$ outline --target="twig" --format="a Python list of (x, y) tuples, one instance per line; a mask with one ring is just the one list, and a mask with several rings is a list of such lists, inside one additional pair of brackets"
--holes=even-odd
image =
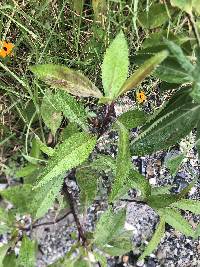
[(146, 202), (144, 201), (133, 199), (120, 199), (120, 201), (131, 202), (137, 203), (140, 204), (146, 204)]
[(65, 182), (63, 185), (63, 192), (65, 196), (69, 202), (69, 203), (71, 210), (72, 214), (73, 214), (76, 225), (78, 230), (79, 236), (79, 241), (81, 238), (82, 242), (82, 243), (85, 247), (87, 243), (87, 239), (85, 235), (85, 234), (78, 217), (75, 209), (74, 200), (73, 196), (69, 191), (68, 187)]
[(36, 227), (46, 226), (50, 225), (55, 224), (61, 221), (65, 218), (70, 214), (73, 212), (71, 211), (68, 212), (64, 215), (56, 220), (57, 221), (51, 222), (45, 222), (40, 224), (36, 224), (31, 227), (33, 228), (38, 228)]

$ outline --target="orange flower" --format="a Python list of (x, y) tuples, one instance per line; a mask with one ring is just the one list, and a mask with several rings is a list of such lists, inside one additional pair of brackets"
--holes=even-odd
[(145, 91), (141, 91), (141, 92), (136, 93), (136, 98), (139, 103), (141, 103), (145, 102), (147, 98), (144, 92)]
[(11, 54), (14, 47), (15, 46), (11, 43), (9, 43), (5, 41), (0, 41), (0, 57), (5, 58), (7, 56)]

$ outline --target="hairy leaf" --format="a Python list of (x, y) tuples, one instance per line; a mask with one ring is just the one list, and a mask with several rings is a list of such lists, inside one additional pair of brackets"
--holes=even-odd
[(143, 28), (148, 29), (152, 29), (160, 26), (166, 22), (169, 18), (166, 8), (164, 4), (157, 4), (155, 3), (151, 5), (148, 12), (145, 10), (140, 14), (139, 15), (139, 22), (142, 26)]
[(125, 128), (129, 130), (130, 129), (135, 128), (139, 126), (143, 125), (146, 120), (146, 115), (143, 111), (136, 109), (134, 110), (130, 110), (124, 113), (117, 118), (117, 120), (125, 126)]
[(181, 165), (185, 157), (185, 155), (186, 154), (182, 153), (181, 154), (173, 156), (169, 159), (166, 162), (166, 167), (169, 168), (170, 172), (170, 173), (173, 177), (177, 172)]
[(105, 155), (98, 155), (98, 157), (92, 161), (89, 165), (91, 168), (99, 172), (105, 171), (104, 172), (112, 171), (114, 174), (116, 171), (116, 165), (115, 158), (114, 160), (111, 156)]
[(54, 178), (79, 165), (87, 159), (89, 155), (92, 151), (96, 143), (96, 138), (85, 133), (77, 133), (71, 137), (66, 140), (56, 148), (55, 152), (52, 157), (48, 162), (47, 166), (46, 167), (42, 173), (39, 181), (36, 185), (35, 188), (37, 188), (47, 183), (53, 179)]
[(165, 42), (165, 43), (169, 49), (170, 51), (179, 63), (184, 70), (185, 68), (185, 71), (189, 74), (193, 73), (194, 67), (191, 62), (187, 59), (182, 50), (178, 45), (173, 42), (166, 39)]
[(123, 33), (124, 32), (120, 32), (116, 37), (109, 47), (106, 51), (103, 62), (102, 67), (102, 80), (104, 89), (105, 97), (107, 97), (111, 99), (112, 100), (116, 98), (119, 94), (120, 89), (127, 77), (128, 73), (128, 67), (129, 63), (128, 56), (128, 47), (127, 42)]
[(8, 254), (4, 257), (3, 262), (3, 267), (18, 267), (17, 264), (17, 260), (16, 256), (14, 252), (12, 252)]
[(116, 176), (113, 183), (112, 188), (112, 190), (109, 199), (112, 202), (119, 198), (122, 194), (119, 194), (126, 183), (126, 181), (129, 175), (129, 173), (131, 166), (130, 154), (129, 143), (129, 133), (127, 129), (123, 126), (123, 124), (118, 121), (116, 123), (119, 130), (119, 134), (118, 151), (116, 162)]
[(89, 79), (79, 72), (74, 70), (72, 70), (66, 67), (61, 65), (48, 64), (44, 64), (42, 65), (37, 65), (30, 67), (31, 71), (35, 74), (42, 80), (53, 88), (62, 89), (74, 95), (82, 97), (88, 97), (90, 96), (98, 98), (102, 97), (101, 93), (97, 88)]
[(174, 209), (168, 208), (158, 209), (157, 211), (160, 216), (162, 216), (166, 223), (167, 223), (177, 230), (184, 234), (184, 235), (193, 237), (194, 236), (194, 232), (191, 225), (190, 226), (189, 222), (182, 217), (179, 212), (178, 212)]
[(100, 219), (97, 223), (96, 228), (94, 235), (94, 241), (98, 246), (102, 246), (102, 247), (108, 243), (115, 236), (123, 229), (125, 221), (126, 213), (124, 209), (121, 210), (115, 213), (109, 208), (108, 210), (101, 215)]
[(9, 244), (5, 244), (1, 246), (0, 249), (0, 267), (3, 267), (3, 261), (8, 249), (9, 249)]
[(80, 130), (76, 123), (72, 122), (69, 122), (68, 124), (62, 131), (59, 138), (60, 138), (60, 142), (61, 140), (62, 142), (66, 140), (66, 139), (70, 137), (74, 134), (78, 133)]
[(19, 213), (25, 213), (32, 214), (32, 210), (31, 209), (30, 204), (32, 200), (33, 196), (32, 186), (28, 184), (24, 184), (24, 185), (15, 186), (9, 187), (9, 188), (2, 191), (1, 192), (2, 197), (12, 203)]
[(40, 187), (36, 190), (34, 190), (34, 195), (30, 205), (31, 205), (32, 213), (33, 215), (34, 213), (34, 219), (36, 219), (40, 218), (45, 215), (52, 206), (57, 196), (58, 196), (64, 181), (64, 177), (65, 176), (61, 175), (51, 180), (43, 186)]
[(18, 259), (17, 258), (17, 262), (20, 267), (35, 267), (36, 261), (36, 246), (35, 241), (31, 241), (28, 237), (24, 235), (23, 237), (21, 246)]
[(101, 266), (102, 267), (107, 267), (107, 260), (105, 256), (95, 251), (93, 253), (95, 257), (96, 261), (100, 262)]
[(172, 204), (171, 205), (171, 206), (182, 210), (186, 210), (190, 211), (195, 214), (199, 215), (200, 213), (200, 201), (196, 200), (188, 199), (182, 199)]
[(162, 218), (161, 216), (160, 221), (154, 233), (152, 238), (145, 249), (141, 256), (140, 255), (139, 260), (141, 260), (145, 258), (147, 256), (148, 256), (156, 249), (160, 242), (162, 237), (164, 236), (165, 230), (165, 221), (163, 217)]
[(200, 105), (190, 103), (182, 106), (170, 112), (157, 120), (149, 127), (136, 138), (132, 143), (132, 155), (143, 155), (152, 153), (160, 150), (165, 149), (177, 143), (182, 138), (186, 136), (196, 125), (200, 110)]
[(36, 138), (36, 142), (37, 142), (41, 151), (49, 156), (52, 156), (54, 153), (54, 149), (50, 147), (49, 147), (42, 142), (38, 136), (34, 137)]
[[(153, 73), (153, 77), (154, 76), (160, 79), (169, 83), (174, 83), (181, 84), (193, 81), (193, 79), (181, 66), (173, 56), (169, 55), (156, 69)], [(131, 62), (133, 62), (139, 65), (143, 64), (145, 61), (150, 59), (150, 58), (158, 53), (158, 51), (162, 51), (162, 50), (167, 48), (166, 45), (161, 45), (159, 46), (149, 47), (145, 49), (140, 50), (134, 58), (133, 58)]]
[(143, 65), (138, 68), (125, 82), (122, 86), (120, 90), (118, 95), (120, 95), (138, 86), (146, 77), (150, 75), (153, 70), (165, 59), (168, 55), (169, 54), (167, 50), (164, 50), (160, 52), (146, 61), (145, 61)]
[(83, 105), (79, 102), (77, 102), (75, 98), (67, 93), (67, 92), (62, 91), (58, 91), (56, 95), (55, 96), (55, 103), (57, 107), (58, 110), (63, 112), (63, 115), (68, 118), (70, 122), (78, 124), (84, 131), (88, 131), (88, 128), (87, 115)]
[(157, 194), (155, 195), (156, 194), (149, 196), (147, 202), (147, 203), (150, 207), (154, 208), (154, 209), (167, 207), (178, 200), (178, 195), (162, 194)]
[(28, 176), (32, 174), (36, 171), (37, 171), (38, 167), (37, 165), (29, 164), (27, 165), (16, 172), (15, 177), (17, 178), (24, 177)]
[(54, 105), (55, 105), (55, 96), (49, 91), (48, 90), (43, 98), (41, 108), (41, 113), (43, 120), (45, 124), (51, 131), (54, 136), (55, 136), (57, 130), (60, 126), (62, 119), (62, 114), (57, 109)]
[(80, 200), (81, 204), (87, 207), (93, 202), (96, 196), (97, 192), (97, 186), (98, 178), (99, 178), (95, 171), (91, 170), (93, 169), (88, 168), (84, 167), (86, 168), (81, 168), (76, 171), (76, 176), (78, 184), (80, 188)]

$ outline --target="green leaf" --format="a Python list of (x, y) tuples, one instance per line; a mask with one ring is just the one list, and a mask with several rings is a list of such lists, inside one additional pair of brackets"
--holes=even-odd
[(190, 211), (195, 214), (199, 215), (200, 213), (200, 201), (196, 200), (188, 199), (182, 199), (172, 204), (171, 205), (171, 206), (182, 210), (186, 210)]
[(159, 27), (164, 24), (164, 23), (170, 19), (167, 12), (166, 8), (164, 4), (157, 4), (155, 3), (151, 5), (148, 11), (148, 13), (145, 9), (142, 13), (139, 14), (138, 18), (139, 22), (144, 29), (151, 29)]
[(155, 187), (151, 188), (151, 195), (157, 195), (166, 194), (170, 194), (170, 189), (172, 189), (173, 185), (165, 185), (167, 186), (163, 186)]
[(169, 49), (170, 51), (176, 59), (177, 61), (184, 70), (189, 74), (190, 74), (194, 71), (194, 67), (188, 59), (187, 59), (182, 50), (178, 45), (173, 42), (166, 39), (165, 38), (165, 43)]
[(187, 236), (191, 236), (192, 237), (194, 236), (194, 232), (191, 225), (190, 226), (189, 222), (182, 217), (179, 212), (178, 213), (175, 209), (167, 208), (163, 208), (165, 209), (161, 209), (157, 210), (158, 214), (161, 216), (162, 216), (166, 223), (167, 223), (180, 232)]
[(30, 67), (30, 70), (42, 80), (49, 85), (54, 88), (60, 89), (64, 90), (73, 95), (83, 97), (88, 97), (93, 96), (91, 97), (101, 98), (102, 96), (101, 92), (98, 89), (88, 78), (79, 72), (68, 68), (64, 66), (60, 65), (48, 64), (45, 64), (41, 65), (37, 65)]
[(150, 75), (153, 70), (165, 59), (168, 55), (169, 54), (167, 50), (164, 50), (160, 52), (146, 61), (145, 61), (143, 65), (132, 74), (125, 82), (122, 86), (119, 92), (118, 96), (138, 86), (146, 77)]
[(5, 224), (1, 222), (0, 225), (0, 235), (10, 232), (11, 232), (12, 229)]
[(139, 261), (143, 259), (147, 256), (148, 256), (156, 249), (165, 233), (165, 221), (163, 217), (162, 218), (161, 216), (160, 221), (154, 233), (152, 238), (145, 249), (141, 256), (140, 256), (138, 260), (139, 260)]
[[(176, 83), (180, 84), (187, 83), (193, 81), (193, 79), (181, 66), (177, 61), (175, 57), (169, 55), (156, 69), (153, 73), (152, 75), (160, 79), (169, 83)], [(162, 50), (167, 48), (165, 44), (160, 46), (156, 46), (145, 49), (139, 51), (132, 61), (133, 62), (139, 65), (143, 64), (145, 61), (150, 59), (150, 58), (158, 53), (158, 51), (162, 51)]]
[(126, 215), (126, 213), (124, 209), (121, 210), (115, 213), (113, 212), (111, 208), (108, 209), (108, 210), (101, 215), (100, 219), (97, 223), (96, 228), (94, 235), (94, 241), (98, 246), (103, 247), (112, 240), (114, 236), (118, 235), (119, 232), (123, 229), (125, 221)]
[(136, 109), (134, 110), (130, 110), (124, 113), (117, 118), (117, 120), (125, 126), (125, 128), (129, 130), (130, 129), (135, 128), (144, 124), (146, 120), (146, 115), (143, 111)]
[(9, 244), (6, 244), (0, 247), (0, 267), (3, 267), (3, 261), (8, 249), (9, 249)]
[(180, 8), (181, 10), (186, 12), (190, 14), (192, 11), (192, 1), (194, 0), (170, 0), (172, 6), (174, 6)]
[(194, 239), (195, 239), (199, 238), (200, 234), (200, 225), (199, 223), (195, 230), (194, 235)]
[(86, 168), (81, 168), (76, 171), (76, 176), (78, 184), (80, 188), (80, 203), (87, 207), (93, 202), (96, 196), (97, 192), (97, 184), (99, 176), (96, 173), (96, 172), (89, 168), (88, 168), (84, 167)]
[(34, 173), (38, 168), (38, 167), (37, 165), (29, 164), (27, 165), (21, 169), (17, 171), (15, 176), (17, 177), (15, 178), (25, 177), (30, 175)]
[(156, 194), (149, 196), (147, 200), (147, 204), (154, 209), (167, 207), (178, 200), (178, 195), (162, 194), (157, 194), (155, 195)]
[(34, 192), (34, 194), (33, 198), (30, 204), (32, 210), (32, 214), (34, 214), (34, 219), (36, 219), (40, 218), (45, 215), (52, 206), (62, 187), (64, 180), (64, 175), (59, 175), (61, 176), (56, 177), (48, 182), (48, 183), (40, 187), (36, 190), (32, 191)]
[(90, 167), (95, 170), (99, 172), (103, 172), (101, 171), (107, 172), (112, 171), (114, 174), (116, 171), (116, 163), (115, 158), (114, 160), (111, 156), (107, 155), (98, 155), (98, 157), (97, 158), (93, 160), (94, 161), (90, 163), (89, 166)]
[(63, 91), (58, 91), (56, 95), (56, 97), (55, 102), (58, 110), (63, 112), (63, 115), (68, 118), (70, 122), (78, 124), (84, 131), (88, 131), (88, 128), (87, 115), (83, 105), (79, 102), (77, 102), (75, 98), (67, 93)]
[(77, 133), (66, 140), (55, 149), (55, 152), (52, 157), (48, 162), (48, 163), (46, 167), (42, 173), (39, 181), (36, 185), (35, 188), (37, 188), (47, 183), (57, 176), (58, 176), (71, 169), (78, 166), (79, 165), (87, 159), (89, 155), (92, 151), (96, 143), (96, 138), (88, 134), (84, 133)]
[(93, 253), (95, 257), (96, 261), (100, 262), (101, 266), (102, 267), (107, 267), (107, 260), (105, 256), (97, 252), (93, 251)]
[(3, 263), (3, 267), (16, 267), (17, 265), (17, 260), (16, 256), (14, 252), (7, 254), (4, 258)]
[(60, 111), (59, 113), (55, 105), (55, 95), (53, 94), (48, 90), (43, 98), (41, 108), (41, 113), (43, 120), (45, 124), (51, 131), (54, 136), (55, 136), (56, 132), (60, 126), (62, 119), (62, 115)]
[(180, 167), (185, 157), (185, 155), (186, 154), (182, 153), (181, 154), (173, 156), (166, 161), (166, 167), (169, 168), (170, 172), (171, 175), (174, 176), (175, 176), (175, 175)]
[(124, 32), (120, 32), (116, 37), (109, 47), (106, 51), (103, 62), (102, 67), (102, 80), (104, 89), (105, 97), (107, 97), (111, 99), (112, 100), (116, 98), (119, 94), (120, 89), (127, 77), (128, 73), (129, 60), (128, 59), (128, 47), (127, 42), (123, 33)]
[(32, 200), (33, 196), (32, 186), (28, 184), (23, 184), (25, 185), (13, 186), (8, 188), (2, 191), (1, 192), (2, 197), (12, 203), (19, 213), (25, 213), (32, 214), (32, 210), (31, 209), (30, 204)]
[(14, 223), (15, 219), (15, 218), (12, 213), (8, 210), (8, 211), (0, 207), (0, 221), (1, 223), (5, 223), (7, 226), (12, 227)]
[[(195, 103), (200, 103), (200, 82), (196, 82), (193, 84), (193, 88), (190, 94), (190, 95), (193, 99)], [(198, 71), (198, 76), (199, 74), (199, 72), (200, 68)]]
[(68, 124), (63, 130), (60, 135), (60, 141), (62, 141), (62, 142), (66, 140), (66, 139), (70, 137), (74, 134), (78, 133), (80, 131), (76, 123), (72, 122), (69, 122)]
[(123, 124), (118, 121), (117, 120), (116, 125), (118, 128), (119, 132), (118, 151), (116, 162), (116, 176), (113, 183), (111, 193), (109, 197), (109, 201), (112, 202), (121, 197), (121, 191), (124, 186), (129, 175), (129, 173), (131, 166), (131, 162), (129, 144), (129, 132), (123, 125)]
[(18, 266), (23, 267), (35, 267), (36, 261), (36, 246), (35, 241), (31, 241), (28, 237), (24, 235), (23, 237), (21, 246), (18, 259), (17, 260)]
[(40, 150), (44, 153), (49, 156), (52, 156), (54, 153), (54, 149), (50, 147), (49, 147), (41, 141), (39, 137), (36, 135), (35, 138), (36, 138), (36, 142), (38, 143)]
[(180, 139), (185, 137), (196, 125), (200, 110), (200, 105), (195, 104), (191, 103), (187, 103), (189, 104), (184, 105), (177, 109), (173, 110), (162, 117), (157, 119), (154, 123), (143, 132), (132, 142), (131, 146), (133, 155), (144, 155), (153, 153), (160, 150), (165, 149), (171, 146), (176, 144)]

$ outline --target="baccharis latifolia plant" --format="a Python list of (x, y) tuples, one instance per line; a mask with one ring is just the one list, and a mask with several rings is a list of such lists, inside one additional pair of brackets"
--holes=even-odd
[[(63, 65), (49, 64), (34, 65), (30, 69), (35, 78), (34, 82), (39, 84), (44, 90), (41, 103), (40, 110), (44, 122), (54, 137), (54, 147), (47, 146), (43, 137), (34, 134), (31, 151), (26, 158), (28, 162), (16, 175), (24, 178), (24, 184), (9, 187), (1, 192), (1, 196), (13, 204), (13, 208), (6, 213), (2, 208), (0, 211), (3, 222), (0, 227), (2, 233), (9, 232), (11, 237), (9, 243), (0, 248), (1, 256), (0, 262), (4, 267), (9, 261), (18, 266), (35, 266), (35, 252), (37, 248), (36, 242), (30, 240), (25, 233), (29, 230), (22, 224), (16, 222), (15, 214), (28, 215), (32, 218), (32, 228), (37, 227), (38, 221), (45, 215), (55, 202), (59, 203), (60, 208), (67, 207), (73, 215), (77, 230), (76, 243), (65, 257), (51, 266), (94, 266), (95, 262), (103, 267), (107, 266), (106, 255), (119, 256), (134, 250), (131, 240), (132, 232), (124, 228), (126, 216), (126, 208), (116, 209), (117, 203), (127, 195), (128, 191), (132, 188), (139, 190), (141, 194), (137, 199), (130, 200), (148, 205), (159, 215), (159, 220), (152, 238), (144, 250), (139, 259), (143, 259), (154, 251), (165, 233), (165, 227), (166, 223), (170, 225), (187, 236), (197, 238), (200, 233), (200, 227), (195, 228), (181, 215), (180, 210), (186, 210), (200, 215), (200, 201), (187, 199), (187, 195), (198, 179), (196, 179), (178, 194), (172, 193), (166, 187), (152, 187), (149, 182), (137, 169), (131, 161), (131, 156), (143, 156), (167, 149), (178, 143), (194, 129), (196, 129), (196, 139), (195, 146), (200, 154), (200, 50), (196, 47), (192, 61), (185, 55), (179, 43), (163, 38), (157, 45), (150, 43), (140, 50), (135, 58), (135, 62), (140, 66), (134, 73), (129, 75), (129, 50), (125, 35), (121, 30), (107, 49), (103, 59), (102, 68), (102, 78), (103, 92), (84, 75), (80, 72)], [(134, 107), (113, 120), (113, 115), (116, 101), (130, 90), (134, 90), (148, 75), (152, 74), (167, 84), (165, 90), (171, 90), (169, 99), (155, 113), (150, 115)], [(94, 232), (88, 232), (81, 219), (89, 206), (97, 199), (101, 199), (102, 174), (106, 169), (109, 174), (111, 182), (106, 198), (107, 208), (102, 214), (96, 224)], [(106, 155), (94, 153), (95, 147), (107, 131), (116, 131), (118, 135), (118, 146), (116, 158)], [(105, 108), (104, 116), (101, 120), (85, 106), (83, 98), (92, 99), (96, 104)], [(175, 175), (185, 156), (184, 152), (168, 161), (168, 166), (172, 174)], [(80, 205), (77, 205), (77, 200), (70, 185), (69, 180), (74, 180), (80, 189), (79, 199)], [(23, 235), (19, 257), (15, 257), (12, 249), (18, 240)], [(138, 136), (134, 139), (130, 137), (130, 130), (136, 127), (140, 127)], [(60, 126), (64, 117), (69, 122), (64, 130), (60, 132)], [(147, 98), (143, 92), (136, 96), (143, 100)], [(93, 116), (97, 122), (98, 127), (94, 126)]]

